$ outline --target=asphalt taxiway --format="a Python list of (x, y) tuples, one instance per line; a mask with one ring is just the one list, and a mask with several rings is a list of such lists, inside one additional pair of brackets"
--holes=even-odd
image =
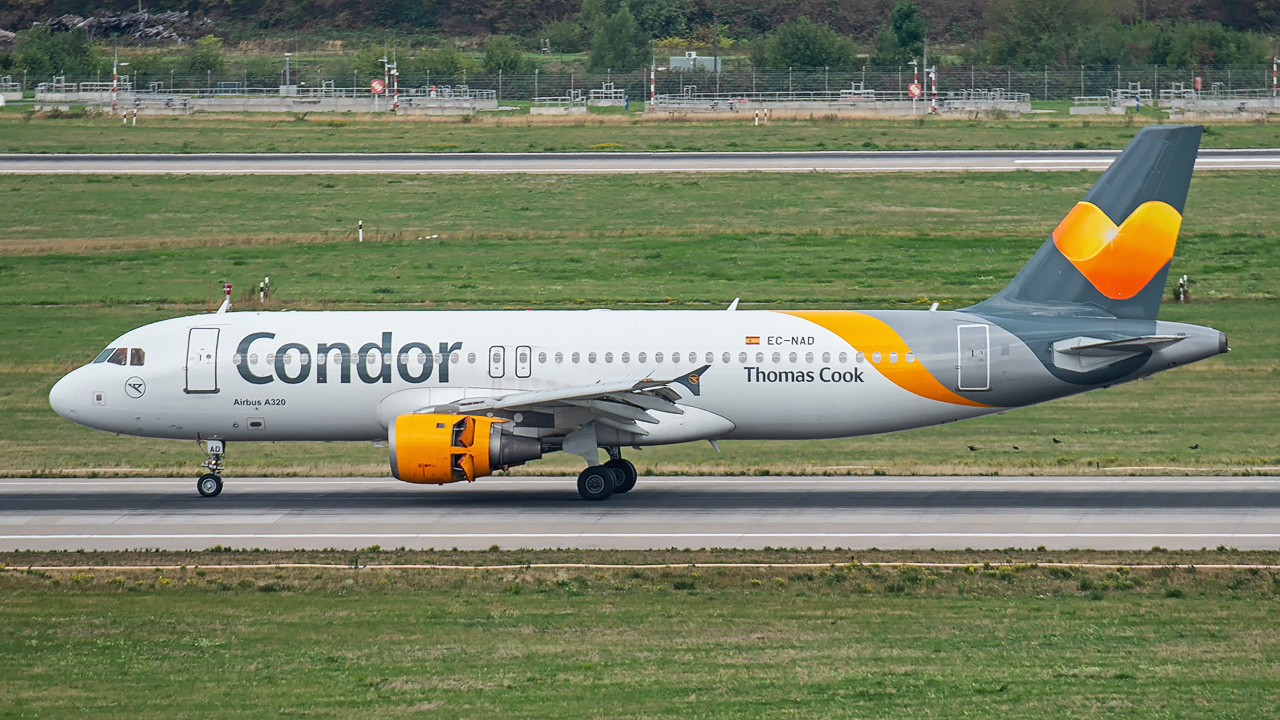
[(0, 479), (0, 549), (204, 549), (215, 545), (266, 549), (392, 547), (433, 548), (636, 548), (703, 547), (984, 548), (1023, 547), (1119, 549), (1280, 548), (1280, 478), (1174, 477), (873, 477), (706, 477), (642, 477), (633, 492), (596, 503), (579, 498), (572, 478), (487, 478), (470, 485), (411, 486), (386, 478), (228, 478), (225, 492), (217, 498), (198, 497), (192, 479)]
[[(737, 172), (932, 172), (1033, 170), (1040, 171), (1105, 170), (1120, 152), (1116, 150), (1078, 150), (1044, 151), (985, 150), (977, 151), (695, 152), (623, 153), (308, 153), (150, 154), (0, 154), (0, 174), (391, 174), (501, 174), (505, 173), (590, 174)], [(1280, 149), (1200, 149), (1196, 169), (1280, 169)]]

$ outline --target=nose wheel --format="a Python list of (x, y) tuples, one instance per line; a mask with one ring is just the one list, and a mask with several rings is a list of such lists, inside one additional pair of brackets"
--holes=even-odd
[(225, 452), (225, 443), (220, 440), (208, 440), (203, 443), (207, 459), (201, 466), (209, 471), (197, 480), (197, 490), (202, 497), (216, 497), (222, 492), (223, 482), (221, 475), (224, 468), (223, 459)]
[(214, 497), (220, 494), (223, 488), (223, 482), (220, 476), (212, 473), (207, 473), (199, 478), (197, 482), (197, 489), (201, 496), (206, 497)]

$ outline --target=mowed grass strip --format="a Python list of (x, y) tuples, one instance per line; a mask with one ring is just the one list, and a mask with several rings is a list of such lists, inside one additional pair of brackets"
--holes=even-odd
[[(1166, 114), (1149, 108), (1138, 116), (1081, 119), (1068, 116), (1058, 103), (1056, 114), (1006, 120), (970, 120), (957, 118), (837, 119), (817, 112), (799, 119), (776, 118), (766, 126), (754, 126), (751, 112), (711, 118), (609, 113), (569, 119), (538, 118), (518, 113), (479, 114), (473, 118), (404, 118), (349, 113), (201, 114), (184, 117), (140, 117), (137, 127), (123, 127), (109, 116), (51, 118), (16, 112), (0, 112), (0, 152), (19, 153), (125, 152), (130, 153), (263, 152), (525, 152), (868, 150), (1121, 148), (1143, 125), (1168, 122)], [(1280, 124), (1262, 122), (1215, 122), (1205, 136), (1204, 147), (1280, 147)]]
[[(1024, 173), (901, 175), (760, 174), (664, 177), (301, 177), (0, 177), (0, 197), (11, 199), (0, 257), (0, 305), (102, 302), (204, 302), (210, 282), (232, 281), (244, 291), (271, 275), (280, 300), (291, 302), (407, 302), (464, 307), (552, 307), (719, 303), (741, 296), (746, 303), (973, 302), (988, 296), (1008, 281), (1097, 177), (1096, 173)], [(1174, 271), (1191, 275), (1197, 298), (1274, 298), (1277, 284), (1273, 198), (1280, 189), (1280, 173), (1240, 171), (1196, 174)], [(358, 220), (364, 220), (366, 243), (355, 243)]]
[(0, 658), (6, 670), (0, 713), (49, 717), (192, 717), (212, 715), (350, 717), (607, 717), (930, 717), (962, 715), (989, 717), (1265, 717), (1272, 709), (1280, 643), (1272, 629), (1277, 593), (1276, 575), (1265, 571), (1207, 571), (1175, 566), (1143, 570), (973, 566), (951, 569), (837, 564), (825, 569), (740, 569), (436, 571), (207, 570), (195, 567), (157, 573), (104, 569), (75, 573), (1, 573)]

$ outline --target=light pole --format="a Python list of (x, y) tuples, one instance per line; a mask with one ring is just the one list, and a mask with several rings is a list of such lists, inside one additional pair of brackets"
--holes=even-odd
[(390, 67), (390, 73), (393, 84), (393, 102), (392, 111), (395, 112), (398, 108), (398, 69), (397, 64), (393, 62)]
[(286, 61), (285, 77), (285, 81), (284, 85), (285, 85), (287, 89), (290, 84), (290, 59), (292, 53), (286, 51), (285, 55)]
[(128, 62), (121, 63), (118, 59), (118, 51), (116, 51), (113, 60), (113, 73), (112, 88), (111, 92), (112, 96), (112, 113), (114, 114), (117, 109), (118, 77), (118, 68), (124, 66), (129, 66)]

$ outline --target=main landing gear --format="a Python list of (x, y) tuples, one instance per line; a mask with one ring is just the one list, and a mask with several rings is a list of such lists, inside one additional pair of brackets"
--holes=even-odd
[(201, 466), (209, 471), (197, 480), (197, 489), (202, 497), (214, 497), (220, 494), (223, 488), (223, 483), (221, 475), (224, 468), (223, 459), (225, 452), (224, 442), (220, 440), (209, 440), (204, 443), (207, 459)]
[(594, 465), (585, 469), (578, 477), (578, 490), (585, 500), (604, 500), (614, 494), (623, 494), (633, 489), (637, 481), (638, 473), (633, 463), (622, 458), (617, 447), (609, 447), (605, 449), (612, 458), (602, 465)]

